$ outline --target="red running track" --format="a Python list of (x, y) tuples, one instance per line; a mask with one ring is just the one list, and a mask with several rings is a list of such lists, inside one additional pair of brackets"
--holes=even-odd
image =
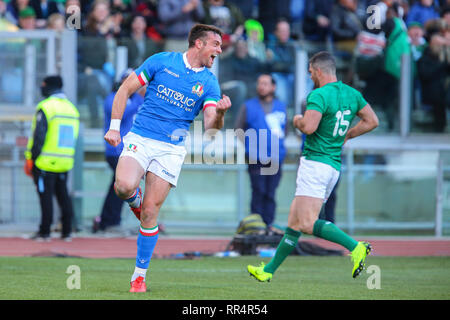
[[(93, 258), (135, 258), (136, 250), (136, 238), (75, 238), (69, 243), (56, 238), (48, 242), (42, 242), (16, 237), (0, 238), (0, 256), (59, 256), (57, 255)], [(373, 239), (367, 239), (374, 246), (372, 255), (381, 256), (450, 256), (450, 240), (444, 239), (420, 239), (416, 238), (398, 239)], [(187, 238), (180, 238), (160, 237), (154, 252), (155, 257), (168, 257), (173, 254), (195, 251), (199, 251), (203, 253), (212, 253), (224, 251), (231, 238), (199, 238), (195, 239)], [(326, 248), (344, 250), (339, 245), (320, 239), (304, 239), (300, 241), (310, 241)]]

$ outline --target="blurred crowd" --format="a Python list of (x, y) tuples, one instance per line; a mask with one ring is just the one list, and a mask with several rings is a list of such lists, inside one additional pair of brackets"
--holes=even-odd
[[(433, 115), (435, 131), (444, 131), (446, 124), (446, 111), (449, 105), (450, 25), (450, 0), (93, 0), (0, 0), (0, 31), (44, 29), (62, 30), (75, 25), (79, 36), (79, 90), (82, 96), (92, 108), (91, 123), (99, 123), (95, 105), (100, 105), (98, 99), (106, 96), (113, 86), (114, 72), (113, 60), (108, 49), (112, 42), (128, 47), (128, 67), (135, 68), (149, 56), (157, 51), (183, 51), (187, 49), (187, 36), (190, 29), (197, 22), (216, 25), (224, 31), (222, 63), (220, 78), (223, 90), (232, 95), (238, 107), (246, 98), (255, 95), (255, 73), (268, 72), (272, 74), (277, 83), (277, 97), (292, 107), (295, 63), (295, 47), (307, 43), (312, 50), (332, 49), (334, 54), (343, 61), (354, 65), (353, 71), (345, 75), (344, 81), (362, 85), (363, 91), (386, 111), (390, 130), (395, 124), (394, 106), (399, 74), (399, 62), (401, 53), (411, 51), (413, 59), (415, 102), (426, 103)], [(312, 84), (308, 81), (308, 88), (312, 90)]]

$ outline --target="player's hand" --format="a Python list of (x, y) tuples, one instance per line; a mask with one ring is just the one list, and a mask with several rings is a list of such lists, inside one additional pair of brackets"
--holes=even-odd
[(229, 97), (225, 95), (223, 95), (222, 99), (221, 99), (217, 102), (216, 111), (218, 114), (223, 115), (225, 114), (227, 110), (231, 107), (231, 101)]
[(120, 132), (116, 130), (108, 130), (104, 137), (104, 138), (111, 146), (116, 147), (121, 141), (121, 139)]
[(295, 115), (293, 119), (293, 124), (294, 128), (295, 128), (299, 129), (298, 125), (298, 121), (302, 119), (303, 117), (303, 115), (299, 114), (297, 115)]
[(25, 174), (31, 177), (32, 175), (32, 169), (34, 165), (34, 161), (30, 159), (27, 159), (26, 161), (25, 159), (24, 168), (23, 167)]

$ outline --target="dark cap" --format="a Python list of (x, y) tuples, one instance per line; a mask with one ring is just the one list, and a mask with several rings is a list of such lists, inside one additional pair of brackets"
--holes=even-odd
[(49, 76), (45, 77), (43, 81), (46, 85), (47, 86), (56, 89), (62, 89), (63, 85), (63, 83), (62, 78), (58, 75), (52, 75), (54, 76)]

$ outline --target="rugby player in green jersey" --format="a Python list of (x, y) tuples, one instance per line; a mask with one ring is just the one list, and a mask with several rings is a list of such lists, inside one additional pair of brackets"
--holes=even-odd
[[(378, 119), (371, 107), (357, 90), (337, 80), (335, 61), (330, 53), (322, 51), (314, 55), (309, 62), (309, 71), (316, 88), (307, 97), (306, 110), (303, 115), (294, 115), (293, 126), (307, 135), (297, 174), (295, 197), (291, 205), (288, 220), (288, 226), (274, 256), (267, 265), (254, 266), (250, 265), (247, 268), (248, 272), (259, 281), (270, 281), (275, 271), (296, 246), (301, 233), (312, 234), (320, 238), (337, 243), (349, 250), (353, 265), (352, 274), (353, 278), (357, 277), (363, 269), (366, 256), (370, 253), (372, 248), (369, 243), (356, 241), (332, 223), (318, 218), (322, 205), (327, 200), (339, 177), (340, 172), (342, 147), (348, 139), (354, 138), (370, 131), (378, 126)], [(359, 116), (359, 121), (354, 127), (349, 128), (355, 116)]]

